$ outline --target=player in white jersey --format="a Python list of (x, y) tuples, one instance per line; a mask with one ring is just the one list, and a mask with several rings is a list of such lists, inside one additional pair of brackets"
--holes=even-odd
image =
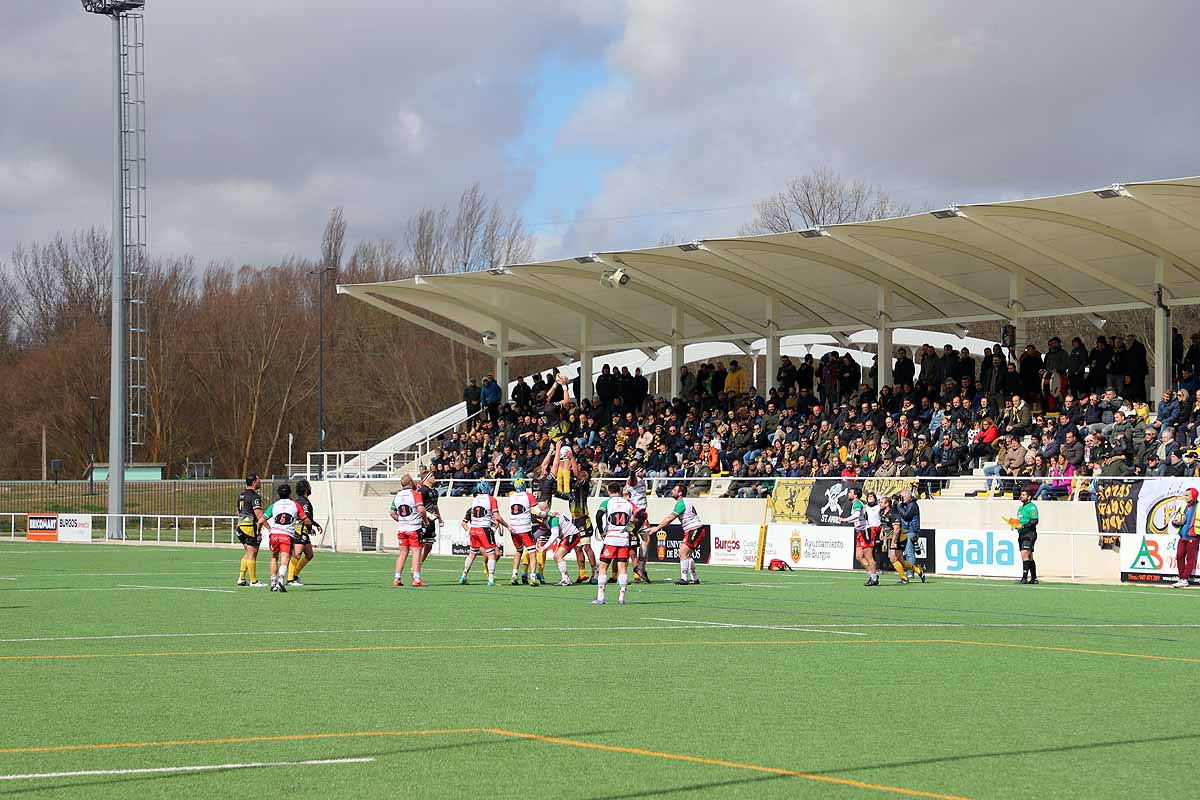
[(421, 567), (423, 556), (423, 547), (420, 538), (427, 524), (427, 515), (422, 494), (418, 490), (412, 476), (405, 474), (401, 480), (401, 490), (391, 499), (390, 516), (398, 524), (397, 533), (399, 550), (395, 566), (393, 586), (403, 586), (402, 574), (410, 552), (413, 559), (412, 571), (413, 587), (424, 587), (421, 577)]
[(648, 505), (647, 495), (648, 487), (645, 477), (645, 472), (638, 460), (633, 458), (630, 463), (630, 474), (626, 482), (627, 497), (634, 508), (634, 515), (632, 531), (636, 538), (631, 544), (635, 547), (639, 545), (634, 572), (635, 581), (650, 582), (646, 569), (646, 559), (650, 544), (647, 509)]
[(869, 518), (866, 504), (861, 499), (861, 490), (856, 487), (852, 487), (847, 491), (851, 504), (850, 515), (843, 517), (839, 517), (839, 521), (852, 523), (855, 533), (855, 556), (858, 561), (868, 573), (868, 578), (864, 585), (869, 586), (878, 586), (878, 575), (874, 553), (874, 539), (869, 526)]
[(651, 538), (673, 521), (678, 519), (683, 531), (683, 539), (680, 549), (680, 564), (681, 578), (674, 582), (678, 585), (699, 584), (695, 564), (695, 558), (709, 532), (709, 528), (700, 517), (692, 500), (686, 496), (686, 490), (683, 484), (676, 484), (671, 491), (671, 497), (676, 501), (672, 511), (661, 523), (648, 531)]
[(284, 483), (277, 488), (278, 499), (270, 506), (265, 515), (270, 532), (269, 542), (271, 553), (270, 565), (271, 573), (271, 591), (286, 592), (288, 570), (293, 544), (300, 539), (297, 532), (298, 524), (308, 519), (302, 507), (290, 498), (291, 492), (291, 485)]
[(608, 579), (608, 568), (611, 563), (616, 563), (620, 590), (618, 602), (624, 605), (628, 579), (628, 563), (630, 555), (630, 542), (634, 523), (635, 507), (623, 494), (622, 483), (614, 482), (608, 485), (608, 496), (601, 505), (602, 518), (603, 546), (600, 557), (601, 567), (598, 576), (598, 594), (592, 605), (605, 605), (605, 590)]
[(534, 560), (536, 547), (533, 532), (534, 522), (533, 513), (537, 505), (537, 499), (532, 492), (527, 490), (524, 479), (518, 478), (514, 481), (514, 490), (508, 499), (509, 513), (508, 523), (510, 535), (514, 548), (511, 585), (515, 586), (524, 583), (531, 583), (535, 586), (539, 585), (540, 579), (534, 564), (529, 566), (534, 572), (532, 583), (527, 574), (519, 574), (523, 558)]
[(544, 519), (549, 532), (549, 537), (545, 542), (538, 545), (540, 553), (551, 553), (560, 571), (560, 586), (571, 586), (572, 582), (566, 560), (566, 555), (579, 549), (582, 533), (573, 522), (570, 516), (557, 512), (549, 512), (549, 502), (543, 501), (538, 504), (538, 512)]
[(463, 528), (468, 531), (471, 549), (464, 562), (464, 570), (458, 584), (467, 584), (469, 571), (480, 553), (485, 554), (487, 569), (487, 586), (494, 586), (495, 578), (496, 552), (495, 525), (509, 529), (509, 525), (500, 514), (497, 500), (491, 493), (491, 485), (486, 481), (480, 480), (476, 486), (476, 493), (462, 520)]

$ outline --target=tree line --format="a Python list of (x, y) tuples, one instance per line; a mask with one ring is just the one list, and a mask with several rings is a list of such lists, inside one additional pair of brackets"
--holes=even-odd
[[(401, 241), (367, 241), (346, 252), (347, 221), (340, 207), (330, 213), (317, 257), (291, 257), (269, 265), (198, 264), (191, 257), (153, 258), (145, 265), (148, 375), (146, 437), (134, 460), (165, 465), (167, 477), (183, 477), (188, 461), (212, 462), (212, 475), (285, 474), (289, 433), (294, 436), (294, 461), (316, 448), (320, 289), (324, 283), (326, 449), (361, 449), (461, 399), (464, 378), (489, 373), (494, 365), (487, 357), (335, 293), (336, 284), (396, 280), (414, 275), (483, 269), (532, 258), (532, 240), (519, 215), (506, 212), (477, 186), (467, 188), (454, 206), (422, 209), (407, 222)], [(94, 229), (17, 247), (0, 267), (0, 363), (7, 377), (0, 392), (0, 415), (9, 422), (0, 432), (0, 478), (40, 479), (42, 431), (46, 432), (48, 458), (63, 461), (62, 478), (83, 478), (89, 465), (89, 433), (94, 431), (96, 462), (107, 462), (111, 243), (107, 231)]]

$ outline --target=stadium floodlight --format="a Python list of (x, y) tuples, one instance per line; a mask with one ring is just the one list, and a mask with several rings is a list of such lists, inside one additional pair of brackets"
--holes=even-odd
[(815, 226), (808, 229), (797, 231), (803, 238), (816, 238), (827, 235), (823, 228), (819, 226)]
[(111, 236), (111, 327), (108, 496), (107, 538), (124, 539), (125, 485), (125, 464), (133, 459), (133, 447), (144, 442), (146, 410), (147, 370), (145, 303), (145, 164), (145, 109), (142, 14), (145, 0), (82, 0), (83, 11), (112, 18), (112, 53), (114, 128), (113, 222)]
[(931, 211), (930, 214), (937, 219), (947, 219), (962, 216), (957, 206), (956, 205), (952, 205), (947, 208)]
[(1114, 198), (1128, 196), (1128, 192), (1122, 184), (1114, 183), (1110, 187), (1095, 191), (1094, 194), (1103, 199), (1112, 199)]
[(602, 286), (609, 288), (615, 288), (627, 285), (631, 280), (624, 267), (622, 267), (612, 270), (606, 270), (602, 275), (600, 281)]
[(691, 242), (678, 245), (678, 247), (681, 251), (688, 252), (694, 252), (703, 249), (702, 243), (699, 241), (693, 241)]

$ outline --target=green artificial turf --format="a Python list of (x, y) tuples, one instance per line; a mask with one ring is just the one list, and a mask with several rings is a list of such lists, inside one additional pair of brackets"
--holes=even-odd
[[(814, 572), (774, 573), (700, 567), (701, 586), (633, 586), (626, 606), (590, 607), (594, 587), (509, 587), (507, 563), (490, 590), (477, 563), (471, 586), (457, 586), (460, 559), (434, 558), (422, 589), (392, 587), (390, 557), (321, 553), (302, 575), (308, 585), (283, 595), (235, 587), (238, 550), (18, 543), (0, 544), (0, 683), (4, 688), (0, 775), (358, 758), (370, 762), (210, 771), (0, 780), (0, 796), (111, 797), (468, 797), (495, 793), (570, 798), (959, 796), (973, 798), (1114, 797), (1166, 795), (1181, 792), (1200, 737), (1192, 729), (1200, 667), (1199, 592), (1147, 587), (1037, 586), (947, 578), (902, 587), (887, 573), (878, 589), (866, 589), (859, 575)], [(148, 742), (149, 746), (11, 752), (15, 749)], [(678, 577), (672, 565), (651, 565), (658, 580)]]

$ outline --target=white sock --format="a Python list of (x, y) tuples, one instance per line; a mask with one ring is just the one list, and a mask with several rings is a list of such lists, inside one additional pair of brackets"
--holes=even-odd
[(412, 577), (414, 581), (419, 581), (421, 577), (421, 573), (415, 571), (412, 573)]
[(600, 571), (598, 578), (598, 600), (604, 600), (605, 596), (605, 588), (608, 581), (607, 569)]
[(395, 580), (400, 580), (401, 578), (401, 573), (399, 572), (395, 572), (394, 577)]
[(278, 581), (281, 583), (287, 583), (287, 576), (288, 570), (287, 565), (281, 564), (278, 571)]
[(496, 562), (494, 558), (489, 558), (487, 562), (487, 573), (489, 579), (494, 579), (495, 570)]
[(569, 580), (569, 574), (566, 560), (564, 559), (557, 559), (556, 562), (559, 569), (561, 578), (565, 580)]
[(467, 556), (464, 562), (463, 578), (467, 576), (472, 566), (476, 556), (472, 553)]
[(628, 582), (628, 574), (618, 574), (618, 582), (620, 589), (620, 595), (623, 596), (625, 594)]
[(689, 579), (691, 559), (681, 559), (680, 564), (681, 578), (685, 580)]

